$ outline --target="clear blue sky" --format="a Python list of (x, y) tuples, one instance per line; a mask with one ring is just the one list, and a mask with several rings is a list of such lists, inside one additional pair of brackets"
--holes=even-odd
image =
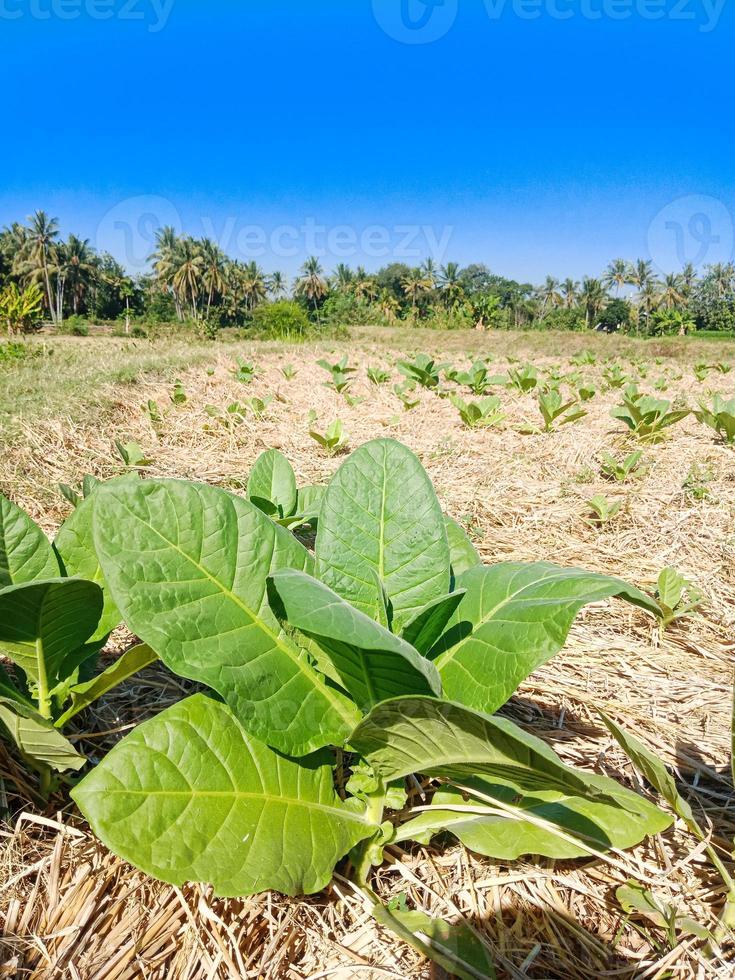
[(494, 271), (525, 280), (598, 273), (611, 257), (652, 257), (660, 267), (731, 258), (735, 204), (734, 95), (735, 1), (703, 0), (445, 0), (433, 9), (418, 0), (283, 0), (277, 2), (166, 0), (0, 0), (0, 71), (3, 77), (3, 143), (0, 177), (0, 225), (42, 208), (59, 217), (64, 235), (73, 230), (136, 269), (142, 264), (154, 223), (173, 223), (193, 235), (216, 237), (230, 254), (292, 273), (311, 250), (329, 267), (341, 260), (374, 268), (393, 258), (414, 262), (432, 252), (438, 260), (485, 261)]

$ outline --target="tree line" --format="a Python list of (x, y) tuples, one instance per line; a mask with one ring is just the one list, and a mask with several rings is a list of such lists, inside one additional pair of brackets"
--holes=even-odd
[(542, 284), (525, 283), (493, 273), (483, 264), (436, 263), (430, 258), (415, 267), (396, 261), (372, 272), (342, 264), (327, 273), (319, 259), (310, 256), (291, 283), (281, 272), (266, 273), (256, 262), (242, 262), (228, 257), (214, 241), (178, 234), (171, 226), (158, 229), (148, 274), (131, 277), (114, 257), (72, 234), (62, 241), (57, 220), (38, 210), (24, 224), (15, 222), (0, 233), (0, 313), (9, 329), (24, 329), (44, 318), (60, 328), (68, 317), (107, 321), (175, 322), (206, 326), (212, 331), (229, 326), (247, 327), (265, 306), (290, 303), (316, 323), (417, 324), (439, 327), (589, 329), (626, 330), (644, 334), (685, 333), (696, 330), (735, 331), (735, 265), (722, 263), (705, 267), (700, 273), (690, 264), (680, 272), (657, 276), (650, 261), (614, 259), (600, 276), (560, 280), (548, 275)]

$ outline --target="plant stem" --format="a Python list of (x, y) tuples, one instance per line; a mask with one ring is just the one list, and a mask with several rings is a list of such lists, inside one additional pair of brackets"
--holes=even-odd
[[(380, 840), (380, 833), (374, 837), (361, 842), (355, 849), (352, 856), (356, 882), (361, 885), (365, 885), (371, 868), (376, 862), (376, 837)], [(382, 822), (386, 792), (385, 787), (382, 783), (377, 790), (368, 796), (367, 807), (365, 814), (366, 818), (378, 825)], [(378, 849), (382, 850), (381, 846), (377, 845)]]

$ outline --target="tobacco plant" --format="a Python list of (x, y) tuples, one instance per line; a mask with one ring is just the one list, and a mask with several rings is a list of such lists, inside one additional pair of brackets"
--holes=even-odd
[(587, 415), (587, 412), (579, 407), (579, 403), (574, 398), (565, 403), (558, 389), (553, 388), (548, 391), (540, 393), (538, 402), (539, 410), (543, 419), (543, 431), (547, 433), (553, 431), (555, 427), (576, 422)]
[[(547, 744), (496, 713), (528, 675), (560, 651), (576, 614), (587, 604), (615, 596), (658, 615), (654, 600), (620, 579), (544, 562), (483, 565), (460, 526), (443, 515), (431, 482), (415, 455), (396, 441), (378, 440), (364, 445), (340, 466), (323, 494), (313, 554), (248, 500), (202, 484), (159, 479), (100, 487), (94, 512), (94, 540), (105, 580), (127, 626), (152, 647), (171, 670), (214, 691), (195, 694), (135, 728), (78, 785), (72, 795), (100, 838), (116, 853), (166, 882), (207, 881), (221, 896), (242, 896), (271, 888), (291, 895), (320, 891), (330, 880), (335, 864), (349, 853), (357, 882), (362, 884), (388, 844), (451, 833), (475, 852), (506, 862), (525, 854), (571, 859), (631, 846), (671, 825), (671, 818), (640, 795), (603, 776), (567, 766)], [(422, 796), (406, 793), (421, 776)]]
[(711, 407), (701, 401), (699, 410), (694, 413), (698, 420), (715, 431), (720, 438), (728, 445), (735, 445), (735, 398), (725, 400), (719, 394), (715, 394)]
[(366, 374), (370, 382), (376, 386), (388, 383), (390, 380), (390, 374), (388, 371), (378, 367), (371, 367), (373, 366), (367, 368)]
[(505, 414), (501, 409), (501, 399), (497, 396), (488, 396), (476, 402), (467, 402), (458, 396), (450, 395), (450, 401), (457, 409), (464, 425), (469, 428), (482, 427), (490, 427), (498, 424), (505, 419)]
[(537, 387), (538, 383), (538, 370), (532, 365), (528, 364), (520, 368), (510, 368), (508, 372), (508, 379), (507, 383), (509, 387), (514, 387), (524, 393), (528, 393)]
[(453, 379), (458, 384), (469, 388), (474, 395), (481, 396), (486, 394), (494, 384), (503, 383), (504, 379), (500, 376), (489, 374), (487, 362), (477, 359), (467, 371), (455, 373)]
[(257, 373), (255, 366), (251, 363), (238, 359), (237, 362), (237, 366), (232, 373), (234, 378), (241, 383), (246, 385), (251, 384)]
[(250, 474), (247, 485), (247, 497), (253, 504), (279, 524), (293, 529), (304, 524), (316, 524), (324, 488), (313, 484), (297, 489), (295, 473), (286, 457), (276, 449), (270, 449), (261, 454), (256, 461)]
[(626, 389), (622, 404), (613, 408), (610, 413), (613, 418), (621, 420), (638, 439), (645, 442), (659, 442), (664, 438), (666, 429), (684, 419), (691, 413), (690, 409), (672, 409), (672, 403), (668, 400), (642, 395), (633, 384)]
[(602, 456), (601, 471), (603, 476), (609, 480), (622, 483), (633, 477), (642, 476), (645, 470), (641, 465), (643, 452), (639, 450), (627, 455), (621, 462), (606, 451)]
[(348, 358), (346, 354), (337, 362), (331, 363), (323, 359), (318, 360), (317, 364), (330, 375), (330, 380), (325, 384), (339, 393), (345, 392), (349, 387), (353, 379), (351, 376), (355, 373), (357, 369), (348, 365)]
[(323, 434), (313, 429), (309, 432), (311, 438), (315, 440), (329, 455), (334, 455), (346, 447), (348, 442), (348, 438), (344, 431), (344, 425), (341, 419), (336, 419), (331, 423)]
[(658, 578), (655, 596), (661, 611), (660, 620), (661, 630), (665, 629), (674, 622), (691, 614), (701, 605), (703, 594), (683, 575), (674, 567), (668, 566), (661, 571)]
[[(61, 731), (73, 717), (112, 688), (155, 660), (156, 656), (146, 645), (133, 648), (102, 673), (96, 673), (97, 655), (122, 619), (105, 585), (92, 540), (92, 519), (101, 484), (91, 487), (59, 531), (53, 544), (23, 510), (0, 494), (0, 653), (11, 661), (7, 669), (0, 666), (0, 726), (14, 742), (28, 766), (39, 774), (42, 796), (47, 794), (60, 773), (82, 768), (86, 761)], [(136, 476), (126, 476), (109, 482), (119, 488), (139, 483)]]
[(586, 502), (591, 514), (589, 522), (594, 525), (600, 527), (605, 525), (614, 519), (620, 512), (622, 508), (622, 502), (618, 501), (614, 502), (609, 500), (606, 496), (599, 493)]
[(397, 366), (399, 371), (411, 382), (417, 383), (423, 387), (431, 389), (437, 388), (441, 379), (440, 373), (446, 365), (438, 364), (427, 354), (417, 354), (413, 361), (398, 361)]

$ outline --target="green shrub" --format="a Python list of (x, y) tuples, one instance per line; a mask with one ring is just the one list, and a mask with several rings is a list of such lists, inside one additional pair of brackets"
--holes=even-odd
[(89, 335), (89, 328), (88, 323), (82, 316), (74, 315), (67, 318), (57, 325), (57, 333), (61, 335), (85, 337)]
[(284, 300), (261, 305), (254, 311), (252, 321), (252, 329), (266, 338), (288, 339), (296, 339), (304, 337), (313, 332), (313, 328), (303, 308), (291, 301)]

